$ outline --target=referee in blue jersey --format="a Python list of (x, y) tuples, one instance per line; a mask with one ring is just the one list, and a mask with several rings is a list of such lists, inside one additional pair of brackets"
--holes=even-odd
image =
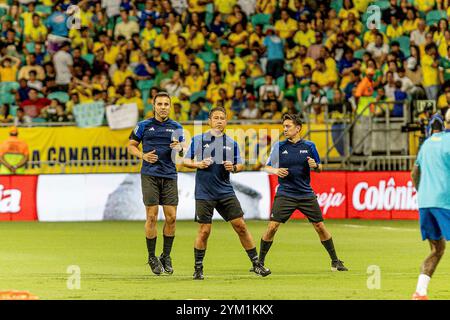
[(273, 242), (274, 237), (281, 223), (287, 222), (296, 209), (300, 210), (309, 220), (318, 234), (321, 242), (328, 252), (331, 259), (331, 267), (332, 271), (346, 271), (348, 270), (341, 261), (337, 257), (331, 235), (325, 227), (321, 210), (314, 192), (310, 184), (310, 171), (322, 172), (322, 167), (319, 156), (314, 143), (301, 139), (302, 122), (298, 115), (289, 114), (285, 114), (282, 119), (284, 134), (287, 139), (274, 145), (265, 168), (268, 173), (277, 175), (279, 184), (273, 205), (270, 220), (268, 227), (261, 240), (260, 257), (260, 262), (264, 264), (265, 257), (269, 250)]
[[(139, 122), (129, 137), (128, 149), (131, 154), (143, 160), (141, 171), (141, 181), (143, 197), (143, 201), (146, 207), (146, 216), (145, 231), (148, 254), (148, 263), (153, 273), (159, 275), (164, 272), (170, 274), (174, 273), (170, 256), (175, 234), (176, 213), (178, 202), (177, 173), (175, 163), (176, 155), (183, 156), (183, 149), (181, 144), (184, 140), (183, 129), (180, 124), (170, 119), (171, 98), (166, 92), (160, 92), (153, 99), (155, 117)], [(163, 206), (165, 221), (163, 232), (164, 241), (162, 254), (158, 258), (155, 254), (157, 235), (156, 225), (159, 205)], [(142, 153), (138, 148), (142, 142)]]
[(252, 271), (261, 276), (266, 276), (270, 274), (270, 270), (266, 268), (259, 262), (256, 248), (253, 238), (249, 232), (243, 218), (244, 214), (239, 201), (236, 196), (230, 181), (230, 173), (236, 173), (243, 170), (243, 165), (240, 156), (238, 144), (231, 138), (224, 133), (227, 121), (225, 108), (217, 107), (211, 110), (209, 114), (209, 124), (211, 129), (205, 133), (194, 137), (184, 160), (184, 165), (189, 168), (197, 169), (195, 183), (195, 195), (196, 205), (195, 220), (200, 224), (194, 247), (195, 265), (194, 280), (203, 280), (203, 260), (205, 255), (208, 239), (211, 232), (211, 224), (215, 208), (225, 221), (230, 222), (233, 228), (239, 237), (240, 241), (253, 265)]
[(418, 281), (416, 291), (413, 295), (413, 300), (428, 300), (427, 293), (428, 285), (435, 270), (445, 250), (446, 241), (450, 241), (450, 108), (445, 115), (445, 132), (435, 133), (425, 141), (421, 147), (414, 167), (412, 171), (412, 178), (414, 185), (418, 191), (418, 202), (420, 222), (420, 227), (423, 240), (428, 240), (430, 244), (431, 254), (426, 258), (421, 267), (421, 271)]

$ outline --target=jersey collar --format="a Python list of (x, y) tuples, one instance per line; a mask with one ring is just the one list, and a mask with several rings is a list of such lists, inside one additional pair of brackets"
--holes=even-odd
[(165, 121), (162, 122), (156, 119), (156, 117), (151, 118), (154, 119), (152, 120), (158, 124), (161, 124), (166, 123), (170, 120), (169, 116)]
[(289, 144), (296, 145), (304, 141), (303, 140), (302, 138), (296, 142), (295, 143), (288, 139), (286, 140)]

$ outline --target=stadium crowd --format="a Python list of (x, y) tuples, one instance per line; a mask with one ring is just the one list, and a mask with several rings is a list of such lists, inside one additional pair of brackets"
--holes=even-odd
[[(171, 117), (177, 121), (206, 120), (211, 106), (224, 106), (230, 119), (281, 119), (283, 112), (306, 112), (313, 123), (324, 123), (326, 114), (338, 119), (359, 110), (371, 102), (379, 102), (381, 107), (369, 111), (381, 116), (388, 111), (392, 117), (403, 116), (403, 104), (386, 103), (417, 98), (435, 100), (444, 114), (450, 100), (450, 34), (448, 19), (450, 15), (450, 1), (444, 0), (341, 0), (335, 1), (281, 0), (64, 0), (60, 1), (0, 0), (0, 122), (13, 122), (17, 125), (32, 122), (73, 122), (73, 108), (76, 104), (103, 101), (107, 104), (136, 103), (142, 118), (152, 115), (152, 97), (160, 90), (164, 90), (174, 97)], [(367, 7), (375, 3), (381, 11), (381, 22), (373, 21)]]

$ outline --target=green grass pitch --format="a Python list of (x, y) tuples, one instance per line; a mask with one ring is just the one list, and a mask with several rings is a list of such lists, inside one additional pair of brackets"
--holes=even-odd
[[(214, 221), (204, 263), (205, 281), (193, 281), (193, 244), (198, 224), (188, 221), (179, 221), (172, 255), (175, 272), (172, 276), (154, 276), (146, 263), (147, 256), (143, 231), (143, 222), (44, 223), (14, 222), (0, 223), (1, 244), (0, 249), (0, 290), (27, 290), (43, 299), (297, 299), (410, 299), (415, 289), (420, 264), (429, 252), (428, 242), (421, 242), (417, 221), (389, 221), (331, 220), (325, 222), (333, 236), (339, 257), (345, 262), (350, 272), (331, 272), (329, 258), (313, 229), (306, 221), (291, 221), (281, 226), (266, 261), (273, 274), (263, 279), (249, 272), (250, 263), (230, 225), (221, 221)], [(430, 284), (429, 299), (450, 299), (450, 259), (448, 253), (443, 258)], [(81, 289), (69, 290), (67, 286), (68, 275), (67, 268), (71, 265), (78, 265), (81, 271)], [(367, 284), (368, 277), (367, 268), (371, 265), (379, 266), (381, 274), (381, 289), (368, 289)], [(259, 251), (259, 240), (268, 223), (264, 221), (249, 221), (248, 226), (256, 241)], [(162, 223), (158, 222), (159, 235), (157, 249), (159, 254), (162, 246)]]

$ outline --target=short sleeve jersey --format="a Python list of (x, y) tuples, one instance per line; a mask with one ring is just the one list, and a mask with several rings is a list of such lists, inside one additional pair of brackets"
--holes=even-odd
[(434, 134), (426, 140), (421, 147), (415, 164), (419, 167), (421, 173), (418, 194), (418, 204), (419, 208), (441, 208), (450, 210), (450, 132), (443, 132)]
[(182, 126), (177, 122), (170, 119), (163, 122), (158, 121), (154, 117), (146, 120), (139, 122), (128, 138), (142, 143), (143, 152), (146, 153), (155, 150), (158, 157), (158, 161), (152, 164), (144, 160), (141, 170), (141, 174), (172, 179), (177, 179), (177, 174), (175, 162), (177, 151), (171, 149), (170, 144), (175, 140), (180, 142), (184, 141), (184, 135)]
[(320, 158), (314, 143), (306, 140), (301, 140), (295, 143), (294, 143), (287, 140), (275, 143), (272, 149), (266, 165), (276, 168), (288, 168), (288, 175), (284, 178), (278, 178), (279, 186), (278, 185), (277, 195), (279, 195), (296, 198), (305, 198), (314, 197), (315, 194), (310, 184), (310, 170), (308, 162), (308, 157), (313, 158), (317, 164), (320, 164)]
[(238, 145), (235, 141), (225, 134), (218, 137), (214, 136), (209, 132), (193, 137), (188, 151), (185, 157), (194, 160), (201, 161), (208, 158), (212, 158), (213, 162), (207, 169), (197, 169), (195, 189), (195, 200), (217, 200), (227, 198), (235, 195), (233, 188), (230, 181), (230, 173), (225, 168), (223, 164), (226, 161), (230, 161), (234, 164), (238, 164), (242, 163)]

